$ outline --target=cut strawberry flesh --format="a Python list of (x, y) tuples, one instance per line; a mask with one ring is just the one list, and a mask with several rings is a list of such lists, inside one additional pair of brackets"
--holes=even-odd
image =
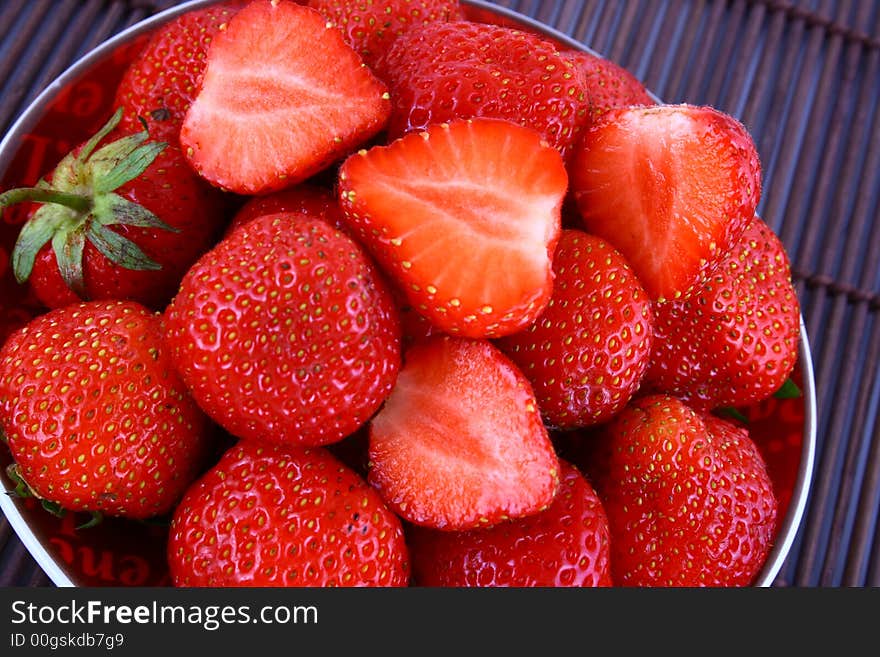
[(463, 529), (492, 525), (504, 519), (531, 515), (546, 507), (554, 499), (560, 468), (528, 383), (510, 361), (488, 342), (438, 336), (415, 346), (407, 353), (405, 366), (388, 401), (370, 425), (370, 481), (379, 489), (387, 503), (411, 523), (443, 529)]
[(660, 300), (682, 296), (727, 253), (753, 216), (761, 190), (759, 161), (752, 140), (741, 124), (714, 109), (685, 106), (667, 106), (654, 108), (611, 110), (589, 130), (576, 155), (571, 182), (587, 230), (608, 240), (628, 258), (651, 297)]
[(258, 0), (239, 12), (215, 38), (208, 53), (208, 62), (201, 90), (188, 111), (181, 132), (181, 143), (196, 170), (215, 185), (246, 195), (280, 189), (307, 178), (380, 131), (391, 110), (385, 86), (364, 67), (359, 57), (343, 42), (340, 34), (316, 11), (285, 0), (278, 3)]
[(536, 316), (547, 302), (552, 284), (551, 255), (560, 231), (560, 209), (568, 183), (561, 157), (532, 130), (491, 118), (434, 125), (425, 132), (404, 137), (388, 147), (377, 147), (351, 157), (343, 166), (340, 179), (342, 203), (351, 224), (398, 283), (416, 309), (445, 331), (471, 337), (493, 336), (511, 332)]

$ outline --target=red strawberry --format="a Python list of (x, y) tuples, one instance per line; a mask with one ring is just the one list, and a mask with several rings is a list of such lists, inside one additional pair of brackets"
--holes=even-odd
[(175, 586), (406, 586), (409, 578), (408, 552), (400, 522), (384, 505), (378, 495), (360, 477), (321, 448), (304, 449), (261, 446), (244, 442), (230, 449), (217, 464), (189, 489), (174, 514), (168, 546), (168, 561)]
[(111, 301), (74, 304), (42, 315), (11, 336), (0, 352), (0, 426), (8, 441), (19, 474), (36, 496), (72, 511), (90, 511), (142, 519), (168, 512), (198, 473), (208, 449), (206, 418), (188, 394), (173, 368), (161, 336), (160, 317), (135, 302)]
[(388, 85), (394, 106), (388, 128), (391, 137), (396, 138), (409, 131), (420, 131), (435, 123), (474, 117), (489, 117), (509, 120), (535, 129), (554, 147), (565, 153), (580, 135), (587, 118), (582, 90), (576, 79), (572, 64), (562, 58), (554, 45), (532, 34), (506, 27), (461, 21), (449, 23), (432, 23), (403, 35), (395, 41), (381, 66), (379, 74)]
[(656, 102), (641, 83), (631, 72), (611, 61), (587, 52), (577, 51), (563, 51), (561, 56), (574, 64), (577, 78), (585, 93), (585, 99), (593, 122), (610, 109), (634, 106), (656, 106)]
[(587, 131), (573, 156), (571, 171), (573, 191), (587, 231), (607, 240), (627, 258), (653, 300), (666, 300), (685, 296), (732, 248), (753, 216), (761, 192), (760, 165), (753, 141), (744, 127), (736, 120), (712, 108), (680, 105), (609, 110)]
[(146, 132), (123, 134), (113, 131), (121, 116), (118, 111), (97, 135), (69, 153), (37, 187), (11, 190), (0, 195), (0, 208), (21, 201), (39, 201), (22, 228), (12, 255), (13, 270), (20, 283), (28, 279), (41, 302), (50, 307), (59, 307), (82, 300), (132, 299), (154, 309), (162, 309), (176, 290), (185, 271), (215, 240), (225, 221), (223, 199), (192, 172), (178, 148), (149, 140)]
[(556, 249), (553, 263), (554, 277), (553, 293), (545, 312), (524, 330), (500, 340), (499, 346), (523, 372), (532, 384), (545, 421), (557, 427), (571, 428), (604, 422), (621, 410), (637, 390), (648, 364), (653, 334), (651, 304), (642, 286), (620, 253), (600, 238), (575, 230), (564, 230)]
[(459, 530), (492, 525), (507, 519), (528, 516), (546, 508), (554, 498), (559, 478), (559, 465), (528, 382), (506, 357), (488, 342), (441, 336), (413, 346), (405, 355), (405, 364), (385, 405), (370, 424), (370, 480), (393, 510), (411, 523), (440, 529)]
[(181, 144), (195, 170), (216, 186), (247, 195), (280, 189), (308, 178), (382, 130), (391, 108), (385, 86), (371, 74), (354, 51), (344, 43), (342, 35), (316, 11), (287, 0), (254, 0), (231, 19), (226, 29), (216, 35), (211, 45), (201, 89), (187, 112), (180, 135)]
[(381, 60), (397, 37), (428, 23), (439, 21), (453, 21), (463, 18), (458, 0), (309, 0), (308, 5), (318, 11), (342, 31), (346, 42), (360, 55), (368, 66), (373, 67)]
[(183, 118), (198, 91), (205, 68), (208, 49), (214, 36), (225, 28), (230, 19), (246, 2), (234, 0), (200, 9), (187, 11), (158, 28), (141, 52), (128, 67), (116, 92), (115, 105), (123, 107), (125, 111), (120, 128), (127, 132), (139, 132), (142, 128), (141, 120), (145, 121), (152, 138), (177, 144)]
[(348, 230), (337, 200), (332, 192), (323, 188), (307, 184), (301, 184), (273, 193), (251, 198), (236, 213), (226, 231), (227, 235), (237, 228), (260, 216), (282, 212), (304, 214), (327, 221), (332, 226), (344, 232)]
[(744, 586), (751, 583), (766, 559), (774, 533), (777, 507), (767, 470), (747, 431), (712, 416), (701, 416), (678, 399), (657, 394), (635, 400), (606, 427), (603, 448), (596, 451), (608, 460), (596, 466), (600, 476), (593, 479), (604, 505), (610, 524), (612, 577), (615, 584), (629, 586)]
[(392, 298), (377, 270), (358, 245), (324, 221), (298, 214), (284, 213), (260, 217), (239, 228), (199, 260), (184, 277), (179, 293), (166, 310), (166, 338), (179, 371), (200, 405), (229, 432), (241, 438), (294, 445), (315, 445), (335, 442), (352, 433), (374, 413), (391, 390), (400, 363), (399, 324)]
[(386, 147), (375, 147), (352, 156), (341, 166), (339, 181), (341, 204), (350, 226), (406, 295), (413, 306), (441, 330), (469, 337), (493, 337), (511, 333), (533, 321), (547, 303), (552, 289), (551, 255), (560, 231), (560, 210), (568, 182), (562, 158), (531, 129), (497, 119), (475, 119), (431, 126), (424, 133), (408, 135)]
[(744, 406), (763, 400), (780, 388), (796, 364), (800, 324), (800, 307), (791, 281), (788, 257), (780, 240), (760, 218), (755, 217), (733, 250), (706, 280), (686, 299), (656, 306), (656, 338), (646, 379), (647, 387), (686, 399), (693, 405), (704, 408), (724, 406)]
[(589, 482), (570, 464), (560, 460), (561, 478), (559, 490), (551, 506), (539, 514), (523, 519), (502, 523), (491, 528), (459, 532), (446, 532), (416, 527), (409, 533), (414, 578), (417, 585), (437, 587), (538, 586), (611, 586), (609, 533), (607, 517), (599, 499)]

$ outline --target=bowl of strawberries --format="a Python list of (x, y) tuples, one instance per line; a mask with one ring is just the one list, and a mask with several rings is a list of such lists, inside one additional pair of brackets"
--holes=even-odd
[(784, 245), (756, 212), (761, 195), (760, 157), (745, 125), (714, 107), (663, 104), (629, 72), (548, 27), (482, 1), (216, 0), (185, 3), (128, 29), (80, 60), (38, 97), (0, 143), (0, 285), (0, 416), (3, 512), (38, 562), (57, 585), (208, 586), (770, 586), (794, 541), (809, 491), (815, 447), (815, 392), (810, 351)]

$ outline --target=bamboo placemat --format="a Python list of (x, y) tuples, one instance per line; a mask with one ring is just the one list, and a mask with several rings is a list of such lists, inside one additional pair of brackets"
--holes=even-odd
[[(497, 3), (548, 24), (628, 68), (665, 101), (712, 105), (740, 119), (754, 136), (763, 165), (764, 191), (759, 213), (781, 237), (791, 257), (815, 364), (818, 402), (817, 453), (812, 490), (798, 536), (774, 584), (778, 586), (880, 586), (880, 533), (877, 526), (880, 499), (880, 135), (880, 0), (531, 0), (501, 1)], [(4, 132), (42, 88), (77, 58), (112, 35), (147, 16), (178, 3), (171, 0), (0, 0), (0, 134)], [(0, 586), (50, 586), (50, 581), (29, 555), (4, 518), (0, 517)]]

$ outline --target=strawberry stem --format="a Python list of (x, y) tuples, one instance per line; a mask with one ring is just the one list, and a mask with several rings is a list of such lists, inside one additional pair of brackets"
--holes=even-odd
[(82, 213), (88, 212), (92, 206), (92, 199), (86, 196), (40, 187), (31, 187), (29, 188), (18, 188), (10, 190), (0, 195), (0, 210), (14, 204), (25, 201), (41, 203), (54, 203)]

